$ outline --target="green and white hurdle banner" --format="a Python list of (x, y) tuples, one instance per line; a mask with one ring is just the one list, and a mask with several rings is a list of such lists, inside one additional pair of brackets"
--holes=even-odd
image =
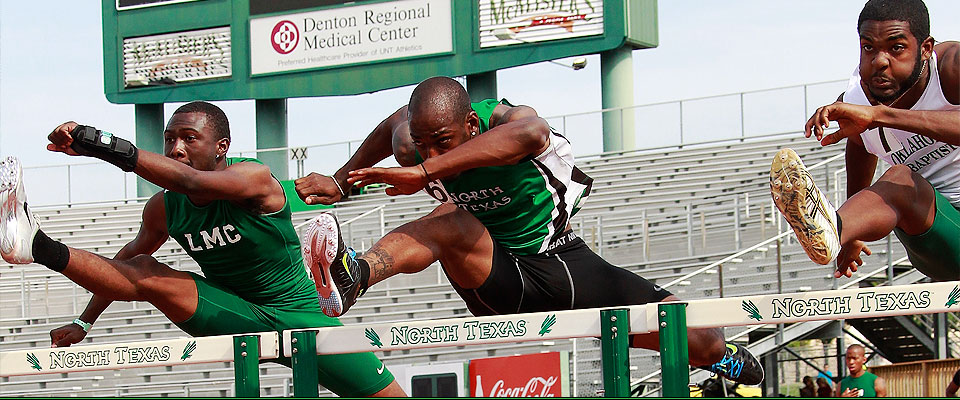
[(317, 397), (316, 369), (316, 354), (334, 354), (503, 343), (590, 337), (600, 337), (604, 360), (619, 360), (618, 365), (604, 368), (605, 382), (608, 378), (617, 382), (618, 391), (607, 389), (608, 394), (629, 395), (629, 373), (628, 357), (624, 357), (628, 344), (628, 326), (633, 325), (642, 331), (648, 332), (643, 306), (636, 306), (636, 315), (627, 316), (627, 309), (587, 309), (477, 317), (467, 317), (386, 323), (361, 324), (339, 327), (292, 330), (283, 331), (284, 355), (292, 358), (295, 397)]
[[(859, 318), (938, 313), (960, 310), (960, 281), (835, 290), (818, 291), (686, 301), (686, 324), (688, 328), (703, 328), (788, 323), (817, 320), (855, 319)], [(658, 329), (656, 309), (659, 304), (648, 304), (647, 309), (647, 326)]]
[[(316, 332), (316, 353), (321, 354), (335, 354), (377, 351), (386, 351), (454, 346), (522, 342), (600, 336), (601, 326), (600, 308), (477, 317), (466, 317), (385, 323), (358, 324), (340, 327), (312, 329)], [(282, 337), (285, 343), (292, 342), (292, 333), (301, 330), (285, 330)], [(293, 347), (288, 346), (283, 349), (286, 357), (292, 357)], [(636, 318), (634, 324), (645, 324), (643, 318)]]
[(942, 282), (937, 283), (724, 298), (650, 304), (615, 308), (602, 308), (479, 317), (468, 317), (387, 323), (360, 324), (348, 326), (283, 331), (284, 355), (292, 358), (294, 373), (294, 396), (299, 397), (317, 396), (316, 355), (518, 342), (598, 336), (601, 340), (605, 396), (620, 397), (629, 396), (629, 336), (621, 333), (639, 334), (659, 332), (661, 358), (664, 374), (664, 396), (688, 397), (688, 362), (686, 329), (861, 318), (960, 311), (960, 282)]
[(661, 343), (662, 385), (662, 395), (669, 397), (689, 397), (689, 374), (686, 333), (688, 328), (709, 328), (714, 327), (788, 323), (821, 320), (855, 319), (860, 318), (939, 313), (960, 311), (960, 281), (946, 282), (807, 292), (784, 294), (737, 297), (646, 305), (647, 326), (658, 329)]
[(259, 374), (258, 363), (260, 359), (274, 359), (279, 357), (279, 335), (276, 331), (250, 334), (168, 339), (93, 345), (85, 345), (57, 348), (38, 348), (26, 350), (0, 352), (0, 377), (119, 369), (234, 361), (236, 372), (236, 391), (238, 396), (249, 397), (259, 397)]

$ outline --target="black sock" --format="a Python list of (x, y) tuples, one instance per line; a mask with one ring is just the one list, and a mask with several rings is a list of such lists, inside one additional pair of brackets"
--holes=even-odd
[(838, 240), (839, 240), (842, 228), (842, 221), (840, 216), (838, 212), (836, 214), (837, 230), (837, 234)]
[(367, 290), (369, 285), (370, 269), (369, 265), (367, 261), (361, 258), (356, 258), (359, 268), (360, 274), (359, 278), (360, 288), (358, 295), (363, 294)]
[(61, 272), (66, 268), (69, 261), (69, 250), (67, 246), (50, 238), (39, 229), (32, 244), (32, 251), (35, 262), (45, 266), (56, 272)]

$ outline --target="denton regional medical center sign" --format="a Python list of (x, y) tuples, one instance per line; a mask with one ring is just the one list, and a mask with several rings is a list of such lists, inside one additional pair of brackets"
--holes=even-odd
[(449, 53), (453, 52), (451, 0), (405, 0), (367, 4), (251, 19), (250, 27), (251, 74), (254, 75), (357, 64)]

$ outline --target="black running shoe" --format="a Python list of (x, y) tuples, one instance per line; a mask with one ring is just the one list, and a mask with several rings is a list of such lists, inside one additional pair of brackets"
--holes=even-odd
[(738, 344), (726, 343), (726, 350), (723, 359), (719, 362), (709, 366), (700, 367), (734, 382), (747, 385), (758, 385), (764, 380), (764, 370), (758, 359), (745, 348)]
[(360, 273), (354, 249), (346, 247), (341, 235), (338, 222), (332, 214), (324, 213), (314, 218), (304, 229), (301, 238), (301, 247), (305, 266), (315, 285), (318, 292), (318, 300), (324, 314), (333, 317), (338, 317), (343, 314), (354, 304), (362, 293), (359, 280)]

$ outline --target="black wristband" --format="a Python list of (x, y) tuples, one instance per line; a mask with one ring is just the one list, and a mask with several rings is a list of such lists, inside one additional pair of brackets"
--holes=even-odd
[(114, 165), (126, 172), (131, 172), (135, 169), (138, 157), (138, 150), (131, 142), (115, 136), (108, 132), (104, 132), (90, 126), (79, 125), (70, 133), (73, 138), (71, 148), (79, 154), (98, 158)]

